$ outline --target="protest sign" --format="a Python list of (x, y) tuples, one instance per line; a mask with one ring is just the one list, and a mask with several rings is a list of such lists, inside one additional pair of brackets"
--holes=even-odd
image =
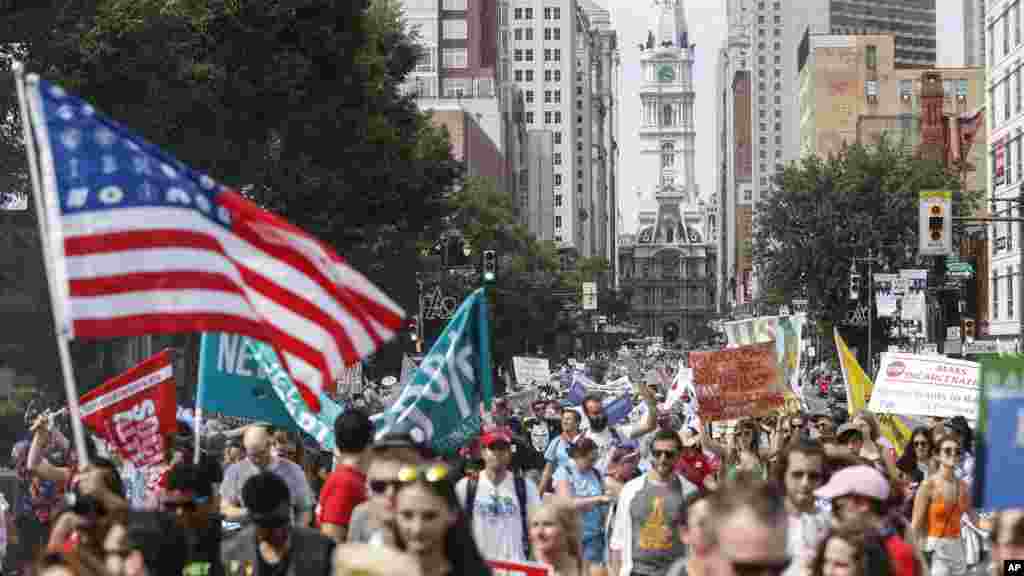
[(697, 393), (699, 414), (703, 422), (710, 422), (752, 416), (769, 415), (784, 405), (786, 389), (779, 381), (774, 343), (764, 343), (712, 352), (690, 352), (689, 364), (693, 372)]
[(522, 576), (551, 576), (552, 572), (551, 567), (543, 564), (528, 562), (516, 562), (493, 560), (487, 560), (486, 562), (492, 569), (493, 576), (511, 575)]
[(946, 417), (963, 416), (970, 420), (977, 420), (978, 396), (978, 363), (938, 356), (897, 353), (883, 353), (879, 370), (869, 403), (869, 410), (878, 413)]
[(175, 432), (177, 410), (175, 382), (173, 376), (172, 351), (165, 350), (106, 382), (82, 396), (80, 401), (83, 421), (118, 452), (121, 458), (132, 463), (138, 469), (148, 471), (163, 463), (165, 450), (164, 437)]
[(787, 316), (759, 317), (722, 323), (722, 328), (727, 336), (728, 348), (771, 342), (775, 342), (777, 368), (780, 372), (779, 381), (789, 388), (786, 393), (802, 398), (802, 388), (799, 381), (802, 352), (802, 332), (807, 315), (799, 314)]
[(545, 358), (519, 357), (513, 357), (513, 365), (515, 377), (517, 381), (520, 385), (545, 385), (549, 382), (550, 376), (549, 360)]
[(981, 390), (979, 394), (979, 416), (977, 426), (977, 436), (975, 476), (975, 502), (987, 510), (1018, 508), (1024, 505), (1024, 493), (1020, 489), (1019, 480), (1024, 473), (1024, 357), (1017, 355), (997, 357), (992, 356), (981, 359), (980, 370)]

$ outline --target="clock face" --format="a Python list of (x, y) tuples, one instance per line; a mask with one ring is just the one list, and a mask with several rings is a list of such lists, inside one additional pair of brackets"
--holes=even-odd
[(672, 65), (666, 64), (660, 66), (657, 71), (657, 75), (659, 80), (667, 82), (673, 80), (675, 76), (674, 69)]

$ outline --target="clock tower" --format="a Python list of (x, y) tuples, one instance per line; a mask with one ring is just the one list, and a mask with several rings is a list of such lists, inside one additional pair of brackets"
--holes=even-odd
[(694, 175), (695, 131), (694, 121), (693, 52), (695, 45), (690, 45), (683, 0), (653, 0), (653, 22), (647, 41), (642, 47), (640, 59), (643, 81), (640, 89), (641, 125), (639, 132), (642, 156), (642, 164), (635, 173), (645, 197), (663, 198), (684, 204), (695, 203), (699, 197)]

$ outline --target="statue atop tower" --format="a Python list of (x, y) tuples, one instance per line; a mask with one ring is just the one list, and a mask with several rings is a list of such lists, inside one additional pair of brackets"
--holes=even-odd
[(664, 47), (687, 49), (689, 48), (688, 26), (686, 20), (683, 0), (653, 0), (653, 10), (655, 18), (654, 24), (655, 48), (666, 48)]

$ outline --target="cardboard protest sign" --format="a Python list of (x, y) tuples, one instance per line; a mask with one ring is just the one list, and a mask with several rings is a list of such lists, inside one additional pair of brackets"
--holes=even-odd
[(784, 405), (786, 388), (779, 380), (775, 343), (763, 343), (711, 352), (690, 352), (689, 364), (693, 372), (697, 394), (699, 415), (704, 423), (752, 416), (770, 415)]
[(550, 371), (549, 360), (546, 358), (522, 357), (516, 356), (513, 359), (513, 369), (516, 380), (520, 385), (544, 385), (548, 383), (550, 379)]

